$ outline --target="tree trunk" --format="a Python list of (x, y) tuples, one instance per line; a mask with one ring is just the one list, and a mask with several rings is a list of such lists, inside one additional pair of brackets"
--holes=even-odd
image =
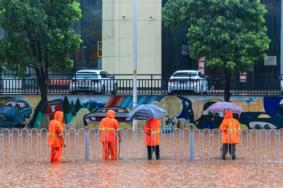
[(43, 117), (43, 121), (41, 123), (41, 128), (47, 128), (47, 126), (49, 122), (49, 115), (47, 110), (48, 106), (48, 99), (47, 95), (48, 87), (47, 82), (48, 78), (46, 78), (44, 71), (42, 73), (42, 70), (40, 76), (39, 80), (40, 84), (40, 89), (42, 105), (41, 110)]
[(231, 72), (230, 70), (226, 70), (225, 68), (225, 79), (224, 98), (225, 101), (228, 102), (230, 101), (231, 94), (230, 90), (231, 78)]

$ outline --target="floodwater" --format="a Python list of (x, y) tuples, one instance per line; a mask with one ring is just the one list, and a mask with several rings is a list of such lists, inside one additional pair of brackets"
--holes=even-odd
[(46, 162), (25, 162), (5, 164), (1, 164), (0, 171), (0, 177), (1, 187), (93, 187), (175, 187), (197, 187), (214, 188), (221, 187), (234, 188), (245, 187), (249, 188), (266, 187), (283, 187), (283, 179), (280, 177), (283, 172), (283, 163), (251, 163), (225, 162), (211, 163), (167, 161), (152, 161), (141, 160), (137, 161), (114, 161), (76, 162), (66, 161), (59, 165), (53, 165)]
[(64, 150), (62, 164), (58, 165), (53, 165), (48, 162), (49, 152), (46, 141), (46, 133), (42, 132), (30, 134), (25, 133), (21, 134), (4, 134), (0, 135), (0, 188), (4, 187), (29, 187), (33, 188), (50, 187), (75, 188), (80, 187), (85, 188), (98, 187), (105, 188), (109, 187), (113, 188), (120, 187), (154, 187), (178, 187), (215, 188), (219, 187), (223, 188), (234, 188), (245, 187), (249, 188), (266, 187), (283, 188), (283, 178), (280, 177), (283, 172), (283, 145), (281, 142), (282, 132), (259, 132), (243, 133), (242, 137), (242, 141), (237, 147), (238, 160), (234, 161), (227, 160), (225, 161), (219, 160), (221, 144), (219, 135), (203, 132), (195, 133), (194, 141), (194, 161), (190, 161), (190, 139), (187, 134), (185, 135), (177, 131), (173, 134), (166, 134), (162, 136), (161, 151), (161, 160), (158, 161), (154, 160), (150, 161), (146, 160), (146, 148), (143, 142), (143, 135), (140, 133), (134, 136), (129, 133), (123, 133), (120, 156), (120, 160), (116, 161), (101, 161), (101, 147), (98, 138), (94, 133), (90, 134), (89, 161), (85, 161), (85, 133), (73, 132), (71, 130), (66, 132), (65, 138), (65, 142), (67, 146)]

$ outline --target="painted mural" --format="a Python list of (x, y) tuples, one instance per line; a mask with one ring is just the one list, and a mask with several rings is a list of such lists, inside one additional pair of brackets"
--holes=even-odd
[[(117, 113), (117, 118), (123, 127), (131, 127), (131, 123), (127, 118), (127, 113), (131, 110), (132, 104), (132, 96), (89, 96), (72, 95), (68, 96), (49, 96), (48, 111), (51, 120), (56, 110), (62, 110), (64, 113), (64, 120), (67, 127), (71, 128), (94, 127), (98, 126), (99, 121), (105, 116), (105, 112), (109, 109), (114, 109)], [(198, 96), (138, 96), (138, 104), (148, 104), (152, 103), (165, 109), (167, 113), (160, 119), (162, 123), (163, 127), (167, 127), (171, 128), (175, 127), (182, 128), (186, 127), (205, 128), (218, 128), (223, 118), (223, 113), (216, 113), (207, 111), (208, 107), (217, 102), (223, 101), (222, 97)], [(231, 102), (242, 108), (242, 112), (238, 115), (234, 114), (239, 120), (243, 128), (265, 129), (282, 128), (283, 124), (283, 97), (279, 96), (267, 97), (251, 97), (235, 96), (231, 98)], [(15, 127), (20, 128), (24, 127), (29, 128), (41, 128), (43, 117), (41, 110), (40, 96), (33, 96), (16, 95), (14, 96), (0, 96), (0, 128), (11, 128)], [(143, 126), (144, 122), (140, 121), (138, 126)]]

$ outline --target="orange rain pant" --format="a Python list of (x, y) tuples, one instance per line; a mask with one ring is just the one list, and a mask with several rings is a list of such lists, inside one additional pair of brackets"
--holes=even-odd
[(109, 160), (109, 155), (111, 155), (111, 160), (117, 160), (117, 143), (115, 142), (102, 142), (102, 159), (105, 160)]
[(51, 152), (50, 157), (51, 163), (61, 163), (62, 157), (62, 147), (51, 147)]

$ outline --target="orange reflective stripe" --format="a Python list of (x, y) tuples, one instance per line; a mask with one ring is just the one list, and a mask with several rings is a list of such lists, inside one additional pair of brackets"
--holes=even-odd
[(160, 129), (155, 130), (157, 131), (153, 131), (152, 130), (151, 135), (154, 135), (160, 132)]
[(105, 127), (103, 128), (99, 128), (99, 130), (101, 130), (108, 131), (106, 130), (114, 131), (116, 129), (112, 128)]
[(59, 134), (51, 133), (49, 131), (48, 136), (54, 136), (56, 137), (61, 136)]
[(230, 121), (228, 121), (228, 126), (227, 130), (230, 132), (234, 131), (238, 131), (238, 129), (237, 125), (234, 124)]
[(231, 128), (229, 129), (228, 130), (228, 131), (233, 132), (234, 131), (238, 131), (238, 128)]

